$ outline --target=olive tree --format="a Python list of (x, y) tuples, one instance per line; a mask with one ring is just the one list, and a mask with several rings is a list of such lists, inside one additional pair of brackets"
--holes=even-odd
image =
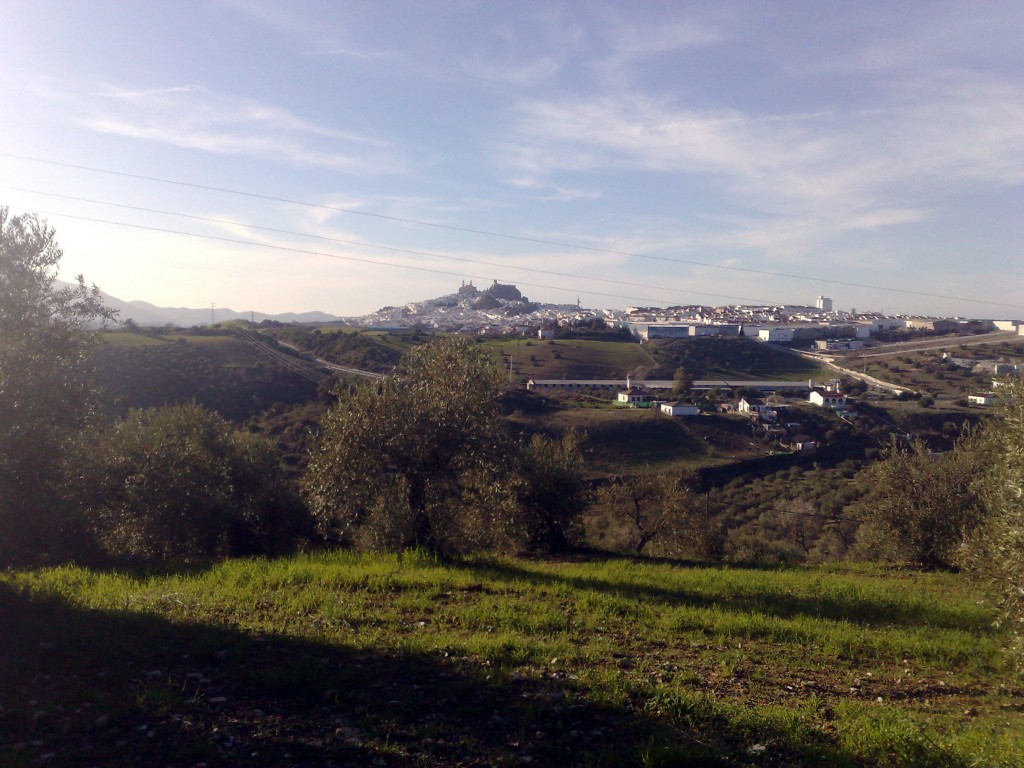
[(993, 419), (986, 424), (982, 438), (990, 451), (991, 463), (980, 476), (978, 489), (986, 504), (988, 515), (984, 525), (965, 547), (962, 562), (981, 579), (997, 597), (1001, 610), (1001, 617), (1009, 626), (1015, 637), (1015, 647), (1019, 660), (1024, 664), (1024, 381), (1018, 378), (1006, 382), (1000, 391), (999, 404)]
[(599, 494), (600, 506), (611, 527), (617, 530), (618, 538), (639, 556), (651, 544), (659, 544), (664, 552), (701, 551), (700, 541), (703, 531), (696, 510), (695, 497), (680, 477), (667, 474), (644, 473), (625, 476), (603, 487)]
[(236, 431), (223, 417), (194, 404), (130, 412), (126, 418), (107, 428), (84, 432), (79, 442), (77, 498), (82, 508), (83, 530), (105, 556), (163, 563), (193, 563), (238, 554), (280, 554), (306, 533), (307, 515), (284, 481), (275, 446), (263, 438)]
[(932, 454), (923, 442), (917, 441), (908, 447), (895, 441), (890, 445), (886, 458), (872, 466), (869, 472), (870, 491), (861, 503), (862, 516), (867, 524), (860, 528), (859, 539), (866, 541), (874, 539), (895, 550), (894, 554), (929, 569), (954, 569), (960, 548), (965, 539), (978, 529), (985, 517), (985, 508), (975, 482), (985, 469), (985, 453), (975, 433), (967, 432), (959, 439), (952, 450), (942, 454)]
[(535, 434), (520, 450), (518, 497), (518, 516), (519, 528), (531, 548), (557, 551), (567, 549), (577, 536), (581, 517), (590, 504), (591, 490), (584, 471), (584, 462), (580, 447), (583, 438), (574, 430), (570, 429), (557, 439)]
[(338, 401), (321, 419), (319, 440), (313, 448), (304, 482), (306, 498), (322, 532), (339, 542), (381, 547), (418, 546), (444, 552), (487, 545), (506, 531), (514, 514), (514, 491), (509, 470), (510, 456), (498, 408), (503, 376), (491, 363), (484, 350), (461, 339), (445, 339), (411, 349), (394, 371), (383, 379), (357, 388), (354, 392), (337, 391)]
[(89, 384), (89, 354), (93, 336), (88, 329), (90, 322), (112, 314), (103, 307), (97, 288), (88, 288), (80, 275), (75, 285), (63, 288), (55, 282), (62, 253), (56, 242), (54, 230), (35, 215), (11, 216), (8, 209), (0, 206), (0, 490), (0, 559), (30, 559), (54, 550), (66, 521), (62, 513), (60, 479), (69, 437), (91, 419), (94, 395)]

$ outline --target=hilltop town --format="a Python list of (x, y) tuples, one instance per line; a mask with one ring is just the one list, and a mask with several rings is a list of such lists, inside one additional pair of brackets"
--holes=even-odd
[(550, 304), (531, 301), (514, 285), (495, 282), (484, 290), (466, 282), (454, 293), (428, 300), (384, 307), (369, 315), (346, 318), (349, 323), (365, 328), (396, 329), (418, 326), (430, 330), (489, 336), (524, 334), (588, 324), (599, 320), (609, 326), (625, 329), (637, 340), (707, 336), (744, 336), (768, 342), (824, 341), (823, 349), (855, 349), (877, 335), (887, 332), (927, 334), (931, 332), (972, 334), (994, 331), (1020, 332), (1020, 320), (946, 318), (834, 309), (832, 299), (819, 295), (814, 305), (684, 305), (665, 307), (629, 307), (625, 309), (589, 309), (577, 304)]

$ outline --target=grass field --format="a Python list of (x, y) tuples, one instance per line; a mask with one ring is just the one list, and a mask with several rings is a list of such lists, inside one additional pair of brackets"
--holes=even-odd
[(583, 446), (589, 472), (597, 478), (637, 471), (676, 471), (716, 463), (764, 455), (766, 449), (753, 444), (750, 438), (749, 421), (743, 417), (708, 415), (684, 419), (673, 419), (653, 409), (631, 409), (613, 405), (607, 408), (565, 409), (544, 415), (538, 424), (547, 429), (558, 431), (572, 427), (588, 436)]
[(231, 367), (251, 367), (266, 361), (266, 358), (229, 330), (218, 332), (208, 332), (199, 334), (184, 332), (139, 333), (127, 331), (101, 333), (100, 337), (103, 342), (114, 346), (131, 348), (144, 347), (150, 348), (168, 345), (192, 344), (202, 348), (204, 352), (223, 365)]
[(1014, 677), (990, 616), (956, 575), (894, 572), (859, 566), (750, 570), (599, 558), (557, 562), (483, 556), (445, 565), (425, 555), (362, 555), (342, 553), (270, 561), (235, 561), (187, 574), (142, 577), (69, 568), (0, 574), (0, 765), (206, 766), (484, 766), (488, 765), (599, 766), (1018, 766), (1024, 763), (1024, 690)]
[(513, 371), (517, 382), (524, 383), (531, 378), (552, 379), (556, 378), (587, 379), (624, 378), (631, 371), (639, 367), (655, 367), (658, 363), (636, 342), (579, 340), (575, 339), (559, 339), (552, 342), (533, 339), (508, 340), (502, 339), (482, 342), (491, 351), (494, 361), (508, 371), (510, 357), (513, 364)]
[(831, 378), (829, 370), (812, 361), (773, 345), (742, 338), (712, 337), (697, 337), (686, 339), (662, 339), (651, 341), (646, 345), (655, 359), (666, 369), (672, 371), (681, 366), (695, 378), (759, 379), (803, 381), (812, 378), (819, 380)]

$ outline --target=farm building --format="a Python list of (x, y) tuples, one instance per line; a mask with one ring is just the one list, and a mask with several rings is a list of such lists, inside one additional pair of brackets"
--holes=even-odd
[(844, 410), (847, 405), (847, 399), (845, 395), (839, 391), (815, 389), (809, 394), (809, 401), (817, 406), (828, 408), (835, 410)]
[(678, 400), (676, 401), (661, 403), (660, 410), (665, 414), (676, 417), (694, 416), (699, 414), (699, 409), (694, 403)]

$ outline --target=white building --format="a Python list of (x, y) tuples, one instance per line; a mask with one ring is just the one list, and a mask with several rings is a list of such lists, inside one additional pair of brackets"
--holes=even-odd
[(763, 328), (758, 331), (758, 339), (763, 342), (767, 342), (784, 343), (793, 341), (794, 337), (794, 328)]
[(660, 408), (662, 412), (675, 417), (694, 416), (699, 414), (699, 410), (697, 406), (691, 403), (679, 400), (680, 401), (666, 402), (661, 403)]
[(847, 399), (845, 394), (836, 391), (815, 389), (809, 394), (809, 401), (817, 406), (828, 408), (835, 410), (844, 410), (847, 405)]
[(652, 402), (656, 399), (653, 393), (644, 388), (638, 387), (631, 387), (624, 391), (620, 391), (617, 396), (617, 403), (621, 405), (627, 405), (631, 407), (649, 407)]
[(833, 308), (833, 304), (832, 299), (820, 295), (817, 299), (816, 304), (816, 308), (824, 312), (831, 312)]
[(762, 399), (753, 397), (740, 399), (736, 410), (741, 413), (754, 413), (759, 414), (769, 409)]
[(816, 349), (829, 351), (838, 350), (850, 350), (859, 349), (864, 346), (863, 341), (856, 339), (819, 339), (815, 341)]

